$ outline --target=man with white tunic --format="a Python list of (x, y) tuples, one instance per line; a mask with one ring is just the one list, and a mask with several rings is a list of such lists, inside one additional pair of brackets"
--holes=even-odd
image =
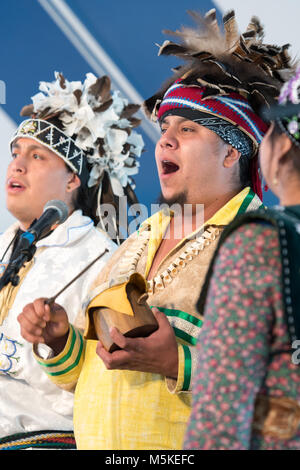
[[(112, 129), (117, 132), (121, 114), (128, 105), (127, 101), (110, 92), (110, 81), (108, 77), (97, 78), (89, 73), (84, 82), (69, 82), (60, 74), (56, 74), (56, 80), (52, 83), (40, 82), (40, 92), (33, 97), (33, 104), (23, 108), (21, 114), (31, 117), (21, 123), (11, 141), (12, 160), (7, 169), (6, 184), (6, 201), (8, 210), (17, 220), (0, 238), (0, 261), (3, 273), (9, 263), (19, 255), (19, 239), (42, 214), (46, 203), (51, 200), (62, 200), (68, 208), (68, 217), (62, 224), (51, 227), (51, 231), (35, 243), (36, 251), (32, 260), (25, 263), (18, 273), (20, 280), (16, 287), (10, 282), (0, 290), (0, 449), (47, 448), (76, 448), (73, 432), (73, 391), (68, 388), (60, 389), (51, 382), (32, 356), (32, 345), (22, 338), (17, 317), (27, 303), (38, 297), (52, 297), (89, 264), (103, 252), (104, 256), (58, 296), (71, 321), (80, 324), (83, 304), (92, 282), (116, 248), (116, 244), (97, 225), (99, 221), (99, 202), (106, 191), (101, 186), (104, 176), (109, 179), (111, 175), (109, 163), (104, 167), (101, 159), (99, 139), (105, 144), (105, 136), (101, 127), (92, 135), (97, 119), (102, 121), (107, 133)], [(142, 150), (125, 141), (128, 153), (132, 159)], [(41, 344), (39, 351), (46, 359), (51, 351)], [(125, 161), (124, 155), (119, 155), (111, 163), (115, 165), (120, 160)], [(130, 186), (132, 180), (123, 178), (123, 184)], [(135, 142), (142, 144), (138, 134)]]

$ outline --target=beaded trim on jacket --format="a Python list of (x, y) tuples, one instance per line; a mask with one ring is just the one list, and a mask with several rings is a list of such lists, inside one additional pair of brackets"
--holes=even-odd
[[(185, 266), (197, 256), (214, 240), (220, 235), (221, 231), (218, 227), (209, 226), (204, 232), (188, 245), (168, 267), (163, 272), (147, 282), (148, 289), (147, 290), (149, 294), (153, 294), (157, 290), (163, 290), (166, 286), (170, 284), (180, 271), (185, 268)], [(114, 282), (119, 283), (123, 282), (129, 278), (131, 274), (135, 273), (137, 269), (137, 265), (148, 243), (150, 236), (150, 230), (145, 230), (140, 233), (137, 239), (128, 250), (125, 254), (119, 266), (119, 276), (116, 277)]]

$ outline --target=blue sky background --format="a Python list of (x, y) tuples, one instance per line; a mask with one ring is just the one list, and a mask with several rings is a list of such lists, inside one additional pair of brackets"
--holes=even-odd
[[(167, 37), (162, 33), (163, 28), (176, 29), (183, 24), (193, 24), (192, 19), (186, 13), (187, 9), (194, 9), (203, 13), (216, 6), (219, 17), (223, 14), (218, 2), (203, 0), (199, 1), (155, 0), (149, 2), (138, 0), (117, 1), (89, 0), (11, 0), (1, 3), (0, 31), (1, 49), (1, 64), (0, 79), (6, 83), (6, 103), (0, 107), (0, 149), (2, 153), (0, 169), (2, 181), (8, 156), (7, 145), (10, 137), (6, 131), (21, 122), (19, 112), (23, 105), (30, 103), (30, 99), (38, 90), (39, 81), (53, 81), (55, 70), (60, 71), (70, 80), (83, 80), (87, 72), (95, 72), (88, 60), (75, 47), (61, 28), (44, 8), (46, 3), (54, 9), (59, 3), (69, 7), (111, 59), (126, 77), (135, 91), (144, 99), (152, 95), (169, 76), (171, 67), (177, 65), (174, 58), (157, 57), (157, 43), (161, 44)], [(148, 206), (155, 201), (159, 193), (159, 186), (154, 159), (154, 140), (142, 129), (147, 151), (141, 156), (141, 167), (139, 175), (135, 178), (137, 186), (136, 192), (140, 201)], [(6, 220), (4, 196), (1, 192), (0, 209), (0, 222)], [(264, 199), (268, 205), (277, 201), (269, 191)]]

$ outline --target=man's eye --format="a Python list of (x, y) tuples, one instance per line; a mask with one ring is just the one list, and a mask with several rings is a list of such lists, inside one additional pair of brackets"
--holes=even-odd
[(164, 134), (166, 132), (167, 128), (161, 128), (161, 134)]
[(15, 159), (16, 158), (18, 154), (16, 153), (12, 153), (11, 155), (12, 159)]
[(195, 130), (193, 128), (189, 127), (184, 127), (181, 129), (185, 132), (192, 132)]
[(35, 159), (42, 159), (42, 157), (38, 154), (34, 154), (33, 157)]

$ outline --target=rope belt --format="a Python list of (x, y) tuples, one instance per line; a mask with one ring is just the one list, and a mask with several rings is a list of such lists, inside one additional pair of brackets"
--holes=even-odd
[(43, 431), (36, 431), (24, 433), (15, 434), (1, 438), (0, 439), (0, 450), (19, 450), (27, 448), (36, 448), (59, 449), (76, 449), (76, 444), (73, 432), (69, 431), (50, 431), (47, 430)]

